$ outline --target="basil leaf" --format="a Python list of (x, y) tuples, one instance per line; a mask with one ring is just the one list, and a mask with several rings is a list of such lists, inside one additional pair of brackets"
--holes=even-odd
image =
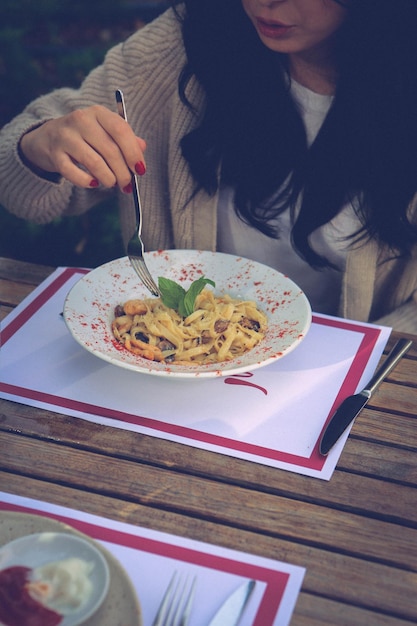
[(175, 310), (179, 310), (180, 304), (184, 299), (186, 293), (184, 288), (182, 286), (171, 280), (163, 277), (158, 277), (158, 284), (159, 290), (161, 294), (161, 299), (164, 305)]
[(185, 317), (192, 314), (194, 310), (195, 301), (200, 292), (202, 291), (206, 284), (210, 284), (211, 286), (215, 287), (215, 283), (213, 281), (202, 276), (198, 279), (192, 283), (188, 290), (185, 294), (183, 301), (180, 303), (179, 314)]
[(161, 299), (164, 305), (177, 311), (184, 318), (189, 316), (194, 312), (195, 302), (196, 298), (203, 289), (206, 284), (209, 284), (215, 288), (215, 284), (213, 281), (202, 276), (191, 284), (187, 292), (181, 285), (180, 285), (173, 280), (162, 277), (158, 277), (158, 284), (161, 295)]

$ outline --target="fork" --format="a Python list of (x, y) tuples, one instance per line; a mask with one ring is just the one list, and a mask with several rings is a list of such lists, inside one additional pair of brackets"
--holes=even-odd
[[(127, 244), (127, 252), (131, 265), (147, 289), (155, 296), (160, 296), (160, 292), (147, 267), (144, 257), (144, 245), (141, 237), (142, 223), (142, 213), (138, 182), (136, 175), (132, 174), (132, 185), (133, 197), (136, 215), (136, 228), (135, 232)], [(119, 89), (115, 92), (117, 108), (119, 114), (127, 123), (127, 118), (123, 92)]]
[(181, 575), (177, 578), (177, 572), (174, 573), (166, 590), (152, 626), (187, 626), (189, 619), (193, 602), (196, 582), (196, 577), (193, 578), (190, 584), (187, 577), (183, 583)]

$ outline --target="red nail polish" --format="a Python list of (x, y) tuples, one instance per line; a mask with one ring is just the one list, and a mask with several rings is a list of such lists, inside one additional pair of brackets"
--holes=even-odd
[(131, 193), (132, 193), (133, 187), (132, 188), (132, 183), (128, 183), (128, 185), (127, 185), (123, 188), (123, 192), (128, 194)]
[(92, 188), (96, 188), (100, 185), (99, 184), (98, 180), (94, 179), (93, 178), (90, 182), (89, 186)]
[(135, 170), (138, 175), (143, 176), (146, 172), (146, 168), (143, 162), (141, 161), (135, 164)]

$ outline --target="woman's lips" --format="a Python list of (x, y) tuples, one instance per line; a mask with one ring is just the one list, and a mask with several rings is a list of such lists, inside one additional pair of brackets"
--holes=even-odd
[(293, 26), (278, 22), (271, 22), (258, 18), (257, 17), (256, 22), (258, 30), (261, 34), (267, 37), (276, 38), (280, 38), (285, 36), (294, 28)]

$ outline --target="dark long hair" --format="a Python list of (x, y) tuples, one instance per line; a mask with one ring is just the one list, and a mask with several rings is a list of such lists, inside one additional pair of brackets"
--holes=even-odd
[(338, 76), (334, 101), (316, 139), (308, 149), (303, 123), (289, 92), (289, 80), (285, 56), (271, 51), (263, 45), (243, 10), (241, 0), (184, 0), (185, 10), (182, 27), (188, 62), (180, 78), (180, 93), (187, 106), (186, 85), (194, 74), (206, 92), (206, 106), (199, 126), (182, 139), (182, 150), (199, 188), (214, 194), (219, 184), (217, 174), (220, 163), (222, 182), (234, 186), (236, 210), (243, 220), (272, 237), (280, 235), (271, 227), (271, 220), (287, 209), (294, 209), (297, 198), (302, 194), (302, 203), (293, 231), (293, 243), (300, 254), (312, 265), (318, 267), (329, 265), (327, 260), (316, 254), (309, 244), (308, 237), (313, 231), (335, 217), (348, 200), (355, 199), (355, 206), (364, 228), (355, 237), (374, 237), (388, 245), (397, 254), (408, 254), (417, 239), (417, 226), (409, 223), (407, 209), (417, 189), (417, 70), (417, 0), (350, 0), (347, 17), (338, 34), (335, 53)]

